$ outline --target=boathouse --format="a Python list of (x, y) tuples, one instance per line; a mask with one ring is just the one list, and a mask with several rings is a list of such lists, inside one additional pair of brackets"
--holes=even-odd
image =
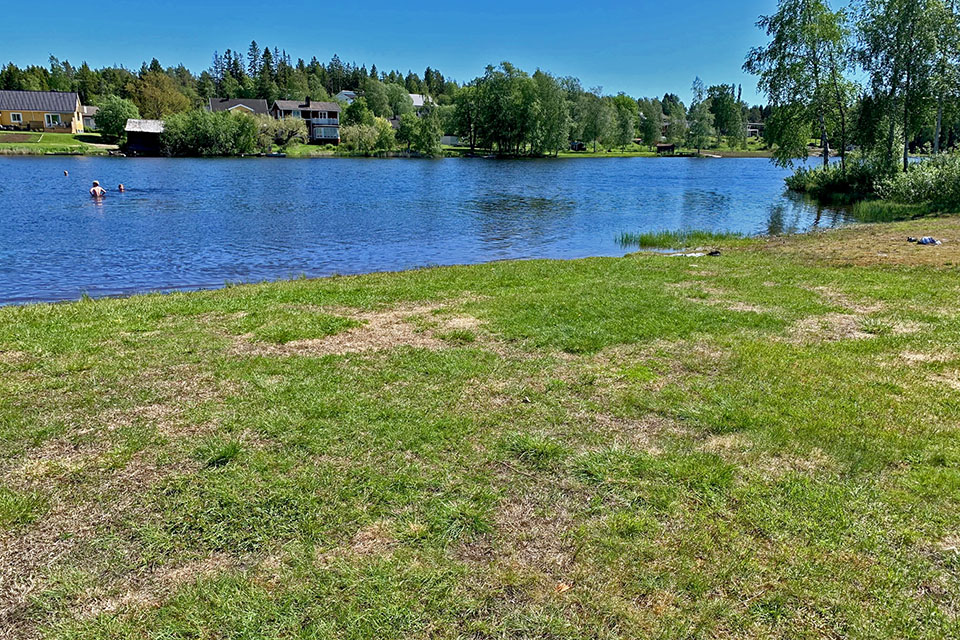
[(161, 155), (162, 148), (161, 141), (161, 135), (164, 130), (163, 120), (128, 119), (125, 127), (126, 137), (125, 151), (133, 155)]

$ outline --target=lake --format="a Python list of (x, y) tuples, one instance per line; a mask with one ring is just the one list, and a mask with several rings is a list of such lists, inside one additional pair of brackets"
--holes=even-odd
[[(335, 159), (139, 159), (79, 157), (0, 157), (0, 300), (2, 304), (76, 299), (84, 294), (96, 297), (159, 290), (184, 290), (291, 277), (357, 273), (522, 258), (569, 258), (622, 255), (630, 251), (618, 245), (619, 233), (665, 229), (703, 229), (761, 233), (793, 232), (843, 223), (843, 212), (825, 209), (784, 193), (784, 171), (764, 159), (629, 158), (619, 159), (511, 160), (459, 159), (429, 160)], [(101, 204), (93, 202), (86, 192), (95, 178), (110, 192)], [(125, 194), (115, 192), (119, 182), (128, 187)]]

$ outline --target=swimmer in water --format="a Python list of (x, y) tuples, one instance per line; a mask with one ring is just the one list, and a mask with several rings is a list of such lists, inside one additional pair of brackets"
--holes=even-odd
[(119, 192), (122, 193), (125, 191), (125, 188), (123, 184), (119, 184), (118, 189)]
[(92, 187), (89, 192), (91, 196), (97, 199), (103, 198), (106, 192), (100, 185), (98, 181), (95, 180)]

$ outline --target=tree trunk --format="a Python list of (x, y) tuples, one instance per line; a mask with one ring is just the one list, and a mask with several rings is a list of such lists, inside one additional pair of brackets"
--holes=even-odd
[(814, 47), (813, 52), (813, 69), (816, 99), (818, 102), (818, 120), (821, 131), (821, 142), (823, 157), (823, 167), (829, 166), (829, 154), (830, 156), (829, 140), (821, 90), (821, 85), (818, 48)]
[(904, 98), (903, 123), (904, 132), (903, 133), (904, 138), (903, 151), (903, 169), (905, 174), (909, 169), (909, 123), (910, 83), (911, 79), (910, 72), (910, 66), (908, 65), (907, 70), (905, 91)]
[(832, 76), (839, 115), (841, 128), (841, 144), (840, 149), (841, 169), (844, 174), (846, 170), (846, 149), (847, 145), (846, 118), (846, 108), (842, 93), (839, 85), (836, 61), (832, 59)]
[(936, 124), (935, 130), (933, 151), (936, 156), (940, 153), (940, 142), (942, 134), (943, 110), (944, 112), (943, 98), (942, 93), (938, 99), (938, 106)]

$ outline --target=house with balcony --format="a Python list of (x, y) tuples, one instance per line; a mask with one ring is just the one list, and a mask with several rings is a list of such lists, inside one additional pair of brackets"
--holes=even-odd
[(271, 108), (270, 113), (276, 120), (290, 117), (303, 119), (306, 123), (310, 142), (318, 144), (340, 144), (340, 118), (341, 106), (335, 102), (319, 102), (313, 101), (308, 97), (305, 101), (289, 100), (276, 100)]
[(84, 130), (83, 109), (78, 94), (74, 92), (1, 90), (0, 95), (0, 128), (19, 130), (81, 134)]

